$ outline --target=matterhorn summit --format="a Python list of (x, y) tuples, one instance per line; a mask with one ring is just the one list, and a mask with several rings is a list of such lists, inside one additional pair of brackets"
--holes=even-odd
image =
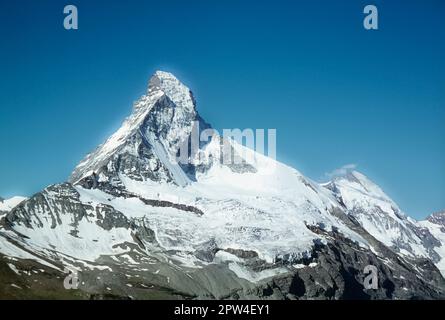
[(93, 152), (86, 157), (76, 168), (69, 181), (76, 182), (95, 173), (104, 179), (118, 178), (112, 174), (121, 172), (141, 180), (149, 179), (157, 181), (163, 180), (175, 182), (182, 185), (187, 182), (187, 177), (183, 175), (180, 169), (169, 165), (173, 161), (169, 158), (177, 153), (180, 143), (187, 139), (192, 130), (194, 121), (198, 119), (193, 96), (191, 91), (170, 73), (158, 71), (150, 78), (147, 94), (141, 97), (134, 105), (133, 112), (113, 135)]

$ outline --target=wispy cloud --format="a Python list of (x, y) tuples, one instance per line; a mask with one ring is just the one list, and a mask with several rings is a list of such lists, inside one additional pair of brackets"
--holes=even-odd
[(346, 164), (346, 165), (325, 174), (327, 178), (332, 178), (337, 176), (341, 176), (353, 171), (357, 168), (357, 164)]

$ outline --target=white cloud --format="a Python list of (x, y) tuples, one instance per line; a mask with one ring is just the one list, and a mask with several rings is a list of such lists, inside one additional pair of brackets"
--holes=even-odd
[(341, 176), (353, 171), (357, 168), (357, 164), (347, 164), (339, 168), (332, 171), (333, 172), (326, 173), (326, 175), (328, 178), (332, 178), (337, 176)]

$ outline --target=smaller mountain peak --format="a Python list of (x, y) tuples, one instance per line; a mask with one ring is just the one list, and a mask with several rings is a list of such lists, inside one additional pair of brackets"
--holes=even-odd
[(336, 170), (330, 174), (329, 174), (333, 182), (342, 181), (346, 180), (345, 181), (361, 183), (363, 181), (368, 181), (369, 179), (363, 174), (359, 172), (353, 167), (351, 167), (345, 166), (341, 168)]
[(364, 174), (356, 170), (355, 167), (348, 167), (346, 166), (336, 170), (332, 173), (330, 174), (332, 182), (341, 182), (341, 181), (353, 183), (357, 183), (364, 186), (375, 185), (375, 183)]
[(340, 187), (352, 188), (356, 190), (361, 190), (362, 193), (366, 194), (371, 195), (380, 199), (385, 199), (386, 201), (393, 202), (384, 192), (379, 186), (364, 174), (356, 170), (355, 171), (355, 167), (347, 168), (343, 167), (343, 168), (335, 170), (331, 175), (331, 180), (330, 185), (334, 185)]
[(349, 180), (358, 182), (362, 184), (365, 183), (373, 183), (367, 176), (360, 172), (356, 170), (351, 170), (353, 171), (348, 172), (345, 176), (346, 179), (350, 179)]
[(347, 170), (349, 171), (345, 171), (343, 174), (339, 174), (336, 176), (334, 176), (334, 179), (340, 179), (355, 180), (357, 179), (356, 174), (357, 176), (358, 171), (352, 170)]
[(336, 182), (341, 181), (345, 181), (351, 183), (356, 183), (366, 188), (373, 187), (371, 188), (378, 187), (378, 186), (364, 174), (356, 170), (351, 170), (344, 173), (345, 174), (338, 175), (333, 177), (333, 181)]

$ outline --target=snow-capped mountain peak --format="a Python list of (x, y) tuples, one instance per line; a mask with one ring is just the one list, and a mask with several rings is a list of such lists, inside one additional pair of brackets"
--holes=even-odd
[(156, 71), (149, 81), (148, 91), (148, 95), (152, 95), (161, 92), (165, 94), (174, 104), (176, 108), (183, 108), (192, 113), (195, 109), (195, 103), (193, 95), (190, 89), (181, 82), (172, 74), (168, 72), (162, 71)]
[(371, 196), (382, 201), (387, 203), (397, 209), (397, 213), (401, 213), (396, 204), (379, 186), (362, 173), (355, 170), (351, 170), (341, 175), (337, 175), (333, 177), (332, 181), (335, 185), (343, 187), (343, 192), (342, 196), (344, 201), (348, 201), (353, 200), (348, 197), (346, 190), (347, 189), (353, 192), (360, 193), (366, 196)]
[(344, 205), (348, 214), (356, 219), (363, 227), (367, 231), (380, 241), (397, 252), (408, 256), (421, 257), (430, 257), (433, 261), (437, 262), (439, 258), (434, 250), (436, 246), (440, 245), (438, 241), (431, 233), (415, 220), (407, 216), (389, 196), (376, 184), (363, 174), (354, 170), (343, 173), (332, 178), (331, 182), (323, 185), (334, 193), (339, 201)]
[(156, 180), (162, 180), (174, 181), (180, 184), (186, 183), (185, 177), (180, 177), (180, 173), (175, 175), (174, 172), (178, 172), (177, 168), (169, 167), (181, 144), (191, 135), (195, 121), (202, 121), (196, 111), (194, 98), (191, 90), (170, 73), (157, 70), (150, 79), (147, 94), (141, 97), (134, 105), (133, 112), (113, 135), (93, 152), (88, 155), (75, 169), (71, 176), (70, 181), (77, 182), (93, 174), (99, 175), (105, 171), (114, 171), (118, 169), (117, 163), (125, 162), (125, 166), (136, 163), (133, 167), (135, 172), (146, 171), (157, 171), (157, 175), (149, 177), (142, 175), (143, 179), (148, 178)]
[(332, 190), (340, 198), (342, 203), (348, 208), (362, 208), (366, 209), (377, 208), (389, 215), (393, 219), (399, 220), (400, 219), (404, 220), (406, 216), (394, 201), (374, 182), (362, 173), (355, 170), (351, 170), (339, 175), (334, 176), (331, 181), (325, 185), (327, 188)]

